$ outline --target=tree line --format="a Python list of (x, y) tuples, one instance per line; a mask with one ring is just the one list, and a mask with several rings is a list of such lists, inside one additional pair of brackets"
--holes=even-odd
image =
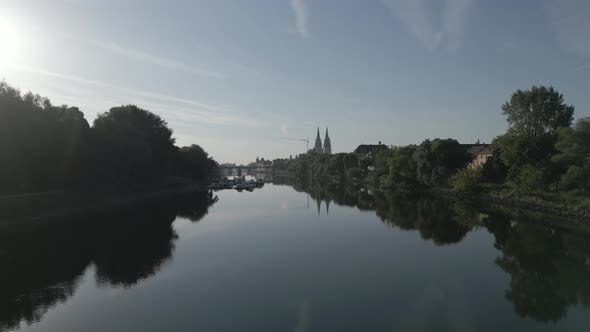
[(343, 182), (355, 184), (369, 184), (378, 186), (384, 189), (403, 188), (419, 186), (445, 186), (451, 176), (461, 169), (465, 167), (470, 160), (469, 154), (465, 148), (454, 139), (437, 139), (431, 140), (427, 139), (418, 145), (413, 145), (383, 149), (366, 156), (360, 156), (354, 153), (339, 153), (331, 155), (319, 154), (312, 152), (298, 156), (291, 161), (287, 169), (300, 179), (308, 179), (325, 180), (338, 183)]
[(5, 193), (30, 192), (79, 188), (100, 185), (127, 186), (150, 185), (174, 182), (203, 181), (216, 170), (217, 163), (199, 146), (177, 147), (171, 131), (164, 119), (153, 113), (133, 105), (115, 107), (97, 116), (91, 127), (78, 107), (52, 105), (49, 99), (30, 92), (23, 94), (2, 80), (0, 84), (0, 192)]
[(517, 90), (501, 108), (508, 123), (507, 131), (492, 141), (492, 157), (480, 168), (467, 167), (472, 158), (466, 147), (454, 139), (428, 139), (419, 144), (378, 150), (367, 156), (361, 156), (351, 153), (341, 153), (332, 155), (316, 154), (312, 152), (298, 156), (288, 163), (287, 169), (301, 179), (312, 179), (369, 184), (382, 189), (449, 187), (463, 193), (473, 193), (481, 189), (483, 183), (503, 184), (513, 191), (524, 193), (555, 192), (568, 192), (584, 196), (590, 188), (590, 117), (581, 117), (573, 124), (575, 106), (566, 104), (562, 95), (552, 87), (534, 86), (528, 90)]

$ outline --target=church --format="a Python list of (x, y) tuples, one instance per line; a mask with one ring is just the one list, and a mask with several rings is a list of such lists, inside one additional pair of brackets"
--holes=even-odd
[(331, 146), (331, 141), (328, 134), (328, 128), (326, 128), (324, 142), (323, 146), (320, 136), (319, 127), (317, 129), (317, 134), (315, 142), (315, 145), (312, 151), (319, 153), (330, 154), (332, 153)]

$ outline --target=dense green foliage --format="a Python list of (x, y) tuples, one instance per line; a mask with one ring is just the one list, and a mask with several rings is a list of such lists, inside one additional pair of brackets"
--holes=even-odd
[(549, 134), (550, 135), (554, 134), (559, 128), (570, 126), (573, 119), (574, 107), (570, 105), (565, 105), (563, 96), (552, 87), (547, 88), (543, 86), (534, 86), (529, 90), (518, 90), (514, 92), (510, 100), (502, 106), (503, 114), (507, 116), (507, 120), (509, 124), (508, 134), (518, 137), (533, 138)]
[(574, 107), (565, 103), (562, 95), (552, 88), (532, 86), (531, 90), (518, 90), (512, 95), (511, 99), (502, 106), (503, 113), (507, 116), (509, 127), (507, 133), (498, 137), (496, 142), (498, 157), (507, 168), (507, 178), (519, 186), (521, 190), (532, 190), (532, 179), (524, 180), (533, 173), (542, 176), (542, 183), (536, 183), (533, 187), (539, 188), (554, 183), (556, 188), (560, 175), (565, 169), (552, 161), (552, 157), (557, 153), (556, 146), (559, 131), (570, 126), (573, 118)]
[(218, 165), (201, 146), (192, 144), (194, 145), (183, 147), (178, 150), (176, 162), (176, 174), (183, 177), (188, 177), (194, 180), (199, 180), (203, 178), (203, 175), (214, 174), (215, 171)]
[[(293, 159), (288, 161), (288, 165), (287, 169), (296, 176), (301, 179), (313, 178), (317, 179), (330, 180), (338, 182), (350, 175), (356, 178), (363, 177), (364, 171), (358, 167), (359, 163), (358, 157), (352, 153), (340, 153), (331, 155), (311, 153), (300, 155)], [(349, 173), (352, 168), (356, 170)]]
[(388, 171), (385, 178), (381, 178), (381, 184), (385, 186), (399, 185), (402, 186), (413, 185), (418, 183), (416, 169), (417, 169), (416, 162), (413, 157), (413, 155), (416, 150), (416, 146), (408, 146), (406, 147), (401, 147), (393, 148), (391, 154), (390, 158), (387, 159), (387, 163)]
[(513, 191), (518, 194), (540, 194), (558, 190), (563, 191), (574, 190), (583, 196), (590, 186), (590, 118), (580, 118), (574, 127), (570, 127), (574, 117), (574, 106), (566, 104), (562, 95), (552, 88), (534, 86), (529, 90), (514, 92), (509, 101), (502, 106), (502, 111), (506, 116), (509, 127), (506, 133), (497, 137), (493, 143), (493, 157), (482, 167), (482, 180), (497, 183), (505, 182), (511, 186)]
[(158, 183), (166, 176), (181, 176), (196, 180), (206, 178), (217, 166), (199, 146), (179, 149), (174, 145), (172, 134), (165, 121), (155, 114), (132, 105), (115, 107), (97, 117), (91, 128), (78, 107), (53, 106), (48, 99), (29, 93), (24, 95), (4, 82), (0, 82), (0, 191), (7, 193), (54, 190), (105, 184), (120, 185)]
[(459, 144), (455, 139), (436, 139), (432, 141), (427, 140), (418, 146), (413, 155), (416, 165), (417, 178), (420, 183), (431, 186), (445, 186), (451, 176), (459, 170), (465, 168), (470, 159), (471, 159), (466, 149)]
[(562, 189), (568, 190), (577, 188), (586, 190), (590, 189), (590, 118), (580, 118), (573, 128), (561, 128), (558, 132), (558, 140), (556, 146), (558, 153), (553, 156), (553, 161), (561, 165), (568, 170), (561, 176), (561, 185)]
[(275, 159), (273, 162), (273, 167), (275, 170), (282, 171), (287, 171), (289, 166), (292, 159), (291, 158), (287, 159), (286, 158), (284, 159), (280, 158), (282, 159)]
[(385, 188), (392, 188), (410, 186), (446, 186), (450, 177), (459, 170), (465, 167), (470, 159), (466, 149), (453, 139), (436, 139), (432, 140), (426, 140), (417, 146), (396, 147), (389, 149), (382, 149), (370, 155), (360, 157), (353, 153), (342, 153), (330, 155), (310, 153), (299, 156), (291, 161), (289, 170), (298, 177), (302, 179), (308, 178), (324, 180), (330, 180), (334, 182), (349, 182), (357, 184), (364, 183)]
[(470, 168), (466, 168), (461, 170), (452, 176), (450, 180), (451, 187), (456, 191), (463, 194), (470, 194), (477, 193), (480, 189), (482, 174), (481, 169)]

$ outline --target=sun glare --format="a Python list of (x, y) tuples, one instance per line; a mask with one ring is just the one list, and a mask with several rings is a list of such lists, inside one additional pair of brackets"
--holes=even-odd
[(6, 66), (15, 63), (18, 59), (20, 53), (21, 43), (21, 38), (19, 28), (15, 22), (9, 18), (0, 16), (0, 66)]

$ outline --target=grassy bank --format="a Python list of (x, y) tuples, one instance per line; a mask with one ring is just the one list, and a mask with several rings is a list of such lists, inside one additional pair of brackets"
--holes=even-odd
[(483, 206), (490, 205), (507, 208), (515, 210), (522, 210), (531, 213), (540, 213), (555, 216), (580, 219), (590, 221), (590, 199), (587, 193), (572, 193), (546, 192), (526, 193), (520, 192), (511, 186), (504, 184), (500, 185), (494, 184), (482, 184), (476, 192), (465, 193), (461, 193), (449, 188), (440, 188), (418, 189), (417, 190), (445, 196), (463, 200), (471, 201)]

